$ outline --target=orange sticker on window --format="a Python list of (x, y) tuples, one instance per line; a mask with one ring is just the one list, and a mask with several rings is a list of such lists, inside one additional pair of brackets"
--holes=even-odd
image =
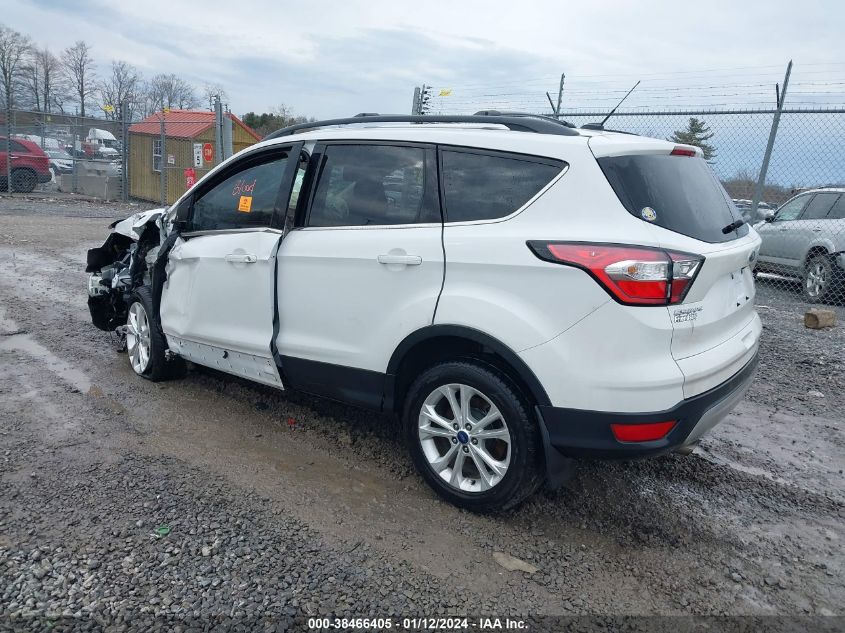
[(248, 213), (251, 211), (252, 196), (241, 196), (239, 200), (238, 211)]

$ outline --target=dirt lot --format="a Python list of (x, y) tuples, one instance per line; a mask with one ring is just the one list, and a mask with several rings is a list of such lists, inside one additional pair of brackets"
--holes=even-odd
[[(492, 517), (473, 516), (440, 502), (412, 470), (392, 419), (196, 369), (181, 381), (155, 384), (134, 377), (125, 356), (111, 350), (108, 337), (90, 324), (85, 301), (84, 251), (105, 239), (108, 222), (144, 207), (5, 197), (0, 200), (0, 616), (25, 628), (35, 628), (36, 619), (96, 615), (132, 627), (132, 618), (144, 614), (185, 618), (223, 615), (236, 619), (313, 615), (576, 614), (845, 615), (845, 482), (845, 389), (845, 322), (826, 332), (803, 329), (798, 295), (763, 281), (757, 299), (765, 326), (760, 371), (746, 401), (690, 455), (621, 463), (583, 462), (564, 490), (541, 493), (513, 513)], [(535, 574), (507, 571), (495, 562), (493, 552), (506, 552), (538, 567)]]

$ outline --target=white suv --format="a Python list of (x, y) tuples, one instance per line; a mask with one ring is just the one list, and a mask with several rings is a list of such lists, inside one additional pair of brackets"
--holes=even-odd
[(481, 511), (513, 507), (544, 483), (559, 484), (574, 456), (633, 458), (689, 449), (743, 397), (755, 368), (761, 324), (755, 311), (752, 269), (760, 239), (741, 219), (697, 148), (620, 133), (579, 129), (540, 116), (490, 115), (465, 117), (370, 116), (305, 124), (281, 131), (219, 165), (170, 208), (142, 213), (116, 224), (104, 247), (89, 251), (89, 304), (95, 325), (125, 334), (133, 371), (154, 381), (182, 372), (184, 359), (282, 389), (290, 388), (396, 414), (418, 471), (439, 494), (459, 506)]

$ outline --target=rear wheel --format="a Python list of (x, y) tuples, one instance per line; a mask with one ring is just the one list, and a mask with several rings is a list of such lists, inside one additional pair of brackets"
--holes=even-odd
[(456, 361), (439, 364), (425, 371), (410, 388), (403, 415), (406, 437), (415, 466), (424, 478), (440, 496), (456, 505), (473, 511), (486, 512), (514, 507), (535, 491), (543, 480), (540, 434), (530, 408), (518, 392), (504, 378), (485, 367), (470, 362)]
[(12, 190), (16, 192), (27, 193), (33, 192), (37, 184), (37, 180), (35, 172), (29, 169), (18, 169), (12, 172)]
[(836, 276), (832, 262), (827, 254), (820, 254), (811, 258), (805, 266), (802, 282), (802, 290), (805, 297), (810, 303), (822, 303), (833, 299), (839, 282)]

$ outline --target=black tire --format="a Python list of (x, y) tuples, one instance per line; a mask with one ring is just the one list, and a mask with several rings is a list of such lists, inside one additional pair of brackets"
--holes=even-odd
[[(482, 513), (508, 510), (518, 505), (537, 490), (544, 480), (541, 434), (529, 404), (509, 379), (492, 368), (472, 361), (460, 361), (443, 362), (424, 371), (411, 386), (406, 397), (403, 413), (404, 434), (415, 466), (424, 479), (441, 497), (459, 507)], [(460, 490), (446, 482), (432, 467), (422, 445), (419, 422), (422, 407), (427, 397), (440, 387), (451, 384), (464, 384), (480, 392), (500, 410), (510, 436), (510, 461), (506, 472), (496, 484), (486, 490), (477, 492)], [(440, 441), (445, 452), (449, 440), (461, 450), (469, 450), (465, 442), (462, 447), (454, 438), (444, 439)]]
[(809, 259), (804, 268), (802, 279), (802, 294), (809, 303), (828, 303), (834, 300), (841, 286), (839, 277), (830, 257), (826, 253), (815, 255)]
[(25, 193), (31, 193), (35, 188), (37, 184), (37, 178), (35, 172), (30, 169), (18, 169), (13, 171), (11, 175), (12, 183), (12, 190), (16, 192)]
[[(129, 307), (130, 314), (133, 304), (138, 303), (145, 313), (149, 323), (149, 359), (145, 368), (140, 372), (133, 367), (137, 374), (154, 382), (182, 377), (186, 374), (185, 360), (178, 357), (168, 361), (165, 354), (167, 347), (166, 340), (160, 326), (158, 318), (153, 309), (152, 294), (150, 287), (144, 286), (137, 289), (133, 294)], [(130, 365), (132, 365), (132, 355), (130, 350)]]

